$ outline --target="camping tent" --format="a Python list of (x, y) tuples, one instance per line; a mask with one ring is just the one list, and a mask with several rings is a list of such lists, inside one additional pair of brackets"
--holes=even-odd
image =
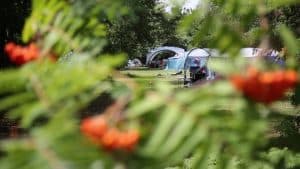
[(191, 67), (202, 67), (206, 65), (210, 54), (207, 50), (198, 48), (195, 48), (186, 53), (186, 57), (184, 67), (184, 69), (187, 69)]
[(224, 54), (222, 54), (218, 51), (220, 50), (209, 48), (202, 48), (209, 53), (209, 57), (217, 57), (224, 56)]
[(142, 62), (137, 58), (136, 58), (132, 60), (130, 58), (127, 63), (127, 67), (130, 68), (138, 67), (142, 66)]
[(178, 71), (182, 69), (183, 69), (184, 64), (185, 60), (185, 58), (184, 54), (180, 55), (178, 55), (176, 54), (175, 56), (168, 58), (166, 68), (168, 70), (178, 70)]
[(209, 70), (207, 66), (208, 60), (212, 55), (212, 54), (217, 55), (219, 51), (215, 50), (203, 49), (197, 48), (195, 48), (186, 53), (186, 57), (184, 67), (184, 77), (186, 80), (186, 75), (188, 69), (190, 73), (190, 76), (192, 76), (196, 74), (201, 71), (204, 71), (206, 75), (205, 78), (208, 80), (214, 79), (215, 77), (215, 73)]
[(167, 52), (171, 52), (175, 53), (175, 55), (167, 59), (166, 68), (168, 70), (178, 70), (183, 69), (185, 58), (185, 50), (181, 48), (175, 47), (165, 46), (163, 47), (159, 47), (152, 50), (147, 54), (146, 64), (149, 65), (160, 53)]
[(262, 51), (262, 49), (258, 48), (242, 48), (240, 51), (240, 55), (246, 58), (253, 58), (259, 56), (259, 55)]
[(274, 63), (282, 67), (285, 67), (285, 63), (284, 59), (280, 57), (280, 53), (278, 51), (271, 49), (252, 48), (251, 48), (242, 48), (240, 51), (240, 55), (247, 58), (264, 57), (265, 60), (271, 63)]

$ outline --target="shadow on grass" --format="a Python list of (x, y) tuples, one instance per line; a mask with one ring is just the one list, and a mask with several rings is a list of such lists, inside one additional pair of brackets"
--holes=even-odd
[(299, 145), (300, 137), (300, 116), (291, 116), (283, 119), (279, 122), (277, 126), (275, 126), (276, 130), (278, 131), (280, 135), (278, 137), (274, 137), (270, 139), (269, 146), (272, 147), (277, 147), (282, 148), (286, 147), (292, 150), (299, 152), (300, 150), (300, 143)]

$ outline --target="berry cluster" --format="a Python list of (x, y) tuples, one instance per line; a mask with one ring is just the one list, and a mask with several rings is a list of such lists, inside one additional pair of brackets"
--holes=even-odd
[(247, 71), (246, 76), (239, 75), (235, 75), (231, 76), (231, 80), (232, 84), (246, 96), (254, 101), (261, 102), (265, 104), (269, 104), (273, 102), (282, 98), (287, 90), (295, 87), (297, 82), (297, 72), (292, 70), (280, 70), (268, 72), (260, 72), (256, 69), (251, 67)]
[(19, 65), (21, 65), (33, 60), (37, 59), (38, 58), (40, 53), (39, 50), (39, 49), (35, 43), (32, 43), (27, 46), (24, 47), (16, 44), (12, 42), (5, 44), (5, 51), (8, 55), (11, 61)]
[(109, 127), (106, 120), (103, 116), (97, 116), (89, 118), (83, 120), (81, 124), (81, 130), (84, 135), (85, 135), (95, 143), (102, 146), (106, 149), (111, 150), (122, 150), (120, 149), (131, 151), (129, 150), (135, 149), (134, 148), (137, 143), (139, 139), (139, 134), (137, 131), (133, 130), (128, 131), (124, 132), (121, 131), (116, 128), (109, 128)]

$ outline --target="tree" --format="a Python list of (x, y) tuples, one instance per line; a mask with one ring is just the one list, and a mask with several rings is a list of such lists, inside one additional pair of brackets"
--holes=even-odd
[(109, 52), (126, 52), (130, 58), (135, 58), (137, 57), (145, 61), (145, 54), (152, 48), (164, 45), (168, 45), (183, 46), (182, 42), (176, 34), (176, 30), (177, 24), (181, 17), (180, 14), (176, 16), (167, 18), (163, 8), (161, 8), (159, 3), (155, 0), (135, 0), (131, 1), (127, 1), (126, 4), (131, 11), (130, 15), (122, 16), (114, 20), (108, 21), (108, 45), (105, 49)]
[(300, 5), (298, 4), (294, 4), (296, 5), (285, 6), (275, 9), (268, 14), (267, 17), (270, 22), (271, 30), (273, 31), (272, 35), (274, 43), (273, 44), (274, 47), (278, 49), (280, 49), (284, 47), (282, 42), (280, 38), (280, 35), (277, 28), (281, 25), (285, 25), (290, 28), (296, 37), (297, 38), (299, 39), (300, 35), (300, 29), (299, 31), (300, 22), (299, 18), (300, 14), (299, 9), (300, 9)]

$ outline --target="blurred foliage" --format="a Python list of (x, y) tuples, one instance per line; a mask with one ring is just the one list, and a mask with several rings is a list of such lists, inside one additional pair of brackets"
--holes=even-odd
[(74, 1), (58, 1), (53, 0), (49, 1), (45, 0), (33, 1), (31, 16), (27, 20), (23, 32), (23, 41), (27, 42), (31, 40), (36, 40), (43, 45), (42, 51), (44, 55), (51, 52), (56, 54), (59, 56), (70, 51), (73, 51), (77, 53), (87, 53), (91, 56), (96, 56), (100, 54), (105, 44), (106, 26), (101, 20), (103, 15), (113, 19), (114, 14), (118, 8), (118, 14), (126, 13), (126, 9), (121, 1), (108, 2), (104, 1), (100, 6), (98, 1), (91, 1), (87, 2), (78, 0)]
[[(244, 47), (250, 46), (255, 47), (260, 45), (261, 39), (267, 36), (270, 36), (269, 45), (275, 49), (279, 50), (284, 47), (280, 37), (278, 28), (282, 25), (287, 25), (293, 32), (296, 36), (296, 38), (299, 38), (299, 3), (292, 5), (288, 5), (293, 1), (287, 1), (286, 3), (282, 4), (276, 1), (263, 1), (257, 5), (256, 2), (231, 1), (227, 3), (215, 0), (217, 1), (209, 1), (204, 5), (200, 6), (201, 10), (196, 11), (192, 11), (193, 18), (190, 14), (187, 18), (192, 18), (183, 20), (182, 25), (188, 24), (189, 28), (184, 26), (179, 29), (181, 34), (188, 40), (190, 46), (206, 47), (210, 46), (216, 48), (215, 44), (210, 44), (217, 35), (212, 34), (212, 32), (216, 33), (218, 32), (217, 27), (224, 32), (220, 32), (220, 34), (225, 34), (229, 31), (236, 34), (235, 36), (242, 37), (233, 40), (241, 40), (236, 42), (239, 43)], [(203, 33), (195, 36), (196, 32), (200, 33), (202, 28)], [(224, 30), (218, 25), (219, 24), (224, 25)], [(205, 28), (211, 28), (206, 30)]]
[[(0, 161), (0, 166), (4, 169), (27, 168), (33, 169), (100, 168), (156, 169), (171, 168), (226, 168), (230, 169), (261, 168), (300, 168), (300, 156), (298, 151), (291, 149), (268, 148), (269, 139), (266, 134), (271, 116), (284, 116), (281, 112), (273, 109), (269, 106), (251, 101), (235, 90), (226, 78), (201, 86), (184, 89), (173, 89), (168, 83), (156, 82), (150, 88), (143, 84), (139, 84), (119, 73), (116, 69), (124, 60), (124, 55), (103, 55), (103, 48), (108, 39), (107, 34), (111, 33), (107, 26), (107, 22), (116, 19), (112, 24), (115, 29), (132, 26), (133, 22), (126, 22), (126, 17), (135, 16), (144, 10), (145, 3), (138, 5), (128, 5), (129, 1), (67, 0), (33, 0), (32, 15), (27, 19), (23, 33), (24, 42), (37, 41), (42, 50), (42, 57), (52, 52), (63, 58), (58, 63), (52, 63), (41, 60), (16, 69), (0, 71), (0, 109), (9, 117), (18, 120), (20, 125), (26, 129), (26, 133), (21, 137), (1, 141), (1, 149), (4, 153)], [(233, 0), (216, 0), (214, 1), (203, 1), (203, 5), (183, 17), (178, 28), (179, 36), (189, 36), (191, 45), (204, 44), (212, 48), (216, 48), (229, 55), (226, 64), (213, 64), (217, 69), (224, 71), (227, 75), (244, 72), (246, 64), (237, 57), (240, 48), (249, 42), (244, 36), (245, 32), (250, 30), (249, 25), (259, 17), (261, 23), (259, 28), (263, 33), (254, 38), (264, 44), (269, 38), (268, 23), (263, 22), (268, 12), (283, 5), (292, 4), (296, 2), (292, 0), (285, 2), (274, 0), (267, 2), (256, 0), (251, 1)], [(134, 151), (108, 151), (93, 144), (80, 133), (79, 127), (82, 115), (81, 111), (103, 93), (110, 95), (117, 103), (121, 102), (123, 106), (116, 108), (116, 112), (105, 111), (98, 113), (110, 114), (116, 127), (130, 126), (136, 128), (141, 133), (141, 140)], [(299, 48), (298, 42), (289, 27), (282, 24), (279, 28), (280, 36), (288, 51), (288, 68), (298, 69), (296, 58)], [(152, 13), (153, 5), (148, 11), (154, 19), (145, 17), (145, 24), (138, 19), (136, 30), (149, 33), (148, 37), (165, 35), (165, 28), (160, 27), (160, 14)], [(137, 44), (130, 47), (137, 50), (148, 47), (156, 43), (157, 37), (150, 43), (133, 39), (129, 42), (131, 34), (126, 42)], [(68, 51), (74, 51), (73, 55), (63, 56)], [(122, 47), (116, 52), (127, 52)], [(268, 65), (260, 64), (264, 69), (268, 69)], [(159, 29), (152, 29), (158, 22)], [(155, 34), (161, 30), (161, 34)]]
[(0, 8), (1, 16), (6, 19), (1, 19), (0, 36), (0, 69), (4, 68), (5, 67), (12, 66), (10, 63), (8, 58), (4, 52), (4, 46), (7, 42), (12, 41), (16, 42), (21, 43), (21, 35), (22, 29), (25, 21), (25, 17), (26, 19), (30, 13), (30, 7), (31, 1), (25, 0), (4, 0), (0, 2), (2, 3)]

